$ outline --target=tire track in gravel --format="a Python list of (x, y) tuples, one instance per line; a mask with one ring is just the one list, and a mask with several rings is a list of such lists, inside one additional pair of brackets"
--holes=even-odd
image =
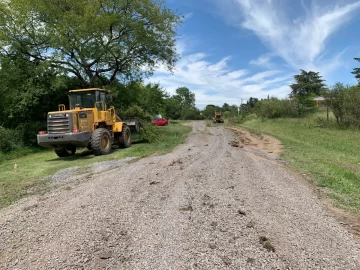
[(222, 127), (205, 127), (204, 122), (194, 122), (192, 133), (186, 143), (179, 146), (172, 153), (162, 156), (148, 157), (113, 170), (92, 175), (91, 179), (65, 190), (58, 189), (42, 197), (33, 197), (0, 211), (0, 269), (224, 269), (360, 269), (360, 243), (349, 233), (327, 212), (325, 207), (308, 186), (284, 166), (248, 151), (246, 147), (242, 149), (229, 146), (229, 142), (234, 139), (231, 133)]

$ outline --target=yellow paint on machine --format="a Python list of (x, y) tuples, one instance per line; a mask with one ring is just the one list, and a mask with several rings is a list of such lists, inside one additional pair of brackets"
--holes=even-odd
[(115, 122), (113, 126), (113, 132), (122, 132), (123, 122)]

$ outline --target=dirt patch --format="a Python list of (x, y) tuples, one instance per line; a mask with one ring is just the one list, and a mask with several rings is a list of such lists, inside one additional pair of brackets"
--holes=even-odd
[(319, 190), (318, 191), (319, 196), (324, 202), (327, 208), (332, 212), (334, 217), (339, 221), (339, 223), (352, 232), (355, 237), (360, 240), (360, 216), (357, 214), (345, 211), (345, 210), (334, 207), (334, 203), (332, 199), (328, 196), (329, 191)]
[[(277, 162), (273, 162), (273, 165), (279, 166), (278, 161), (282, 159), (278, 159), (284, 148), (280, 141), (268, 135), (259, 135), (242, 128), (228, 127), (235, 134), (237, 141), (232, 141), (229, 143), (231, 146), (243, 148), (244, 146), (259, 150), (275, 158)], [(293, 172), (301, 181), (305, 184), (316, 193), (333, 215), (339, 222), (343, 226), (351, 232), (358, 239), (360, 239), (360, 218), (358, 214), (350, 213), (341, 209), (334, 207), (334, 200), (329, 198), (330, 190), (316, 188), (315, 183), (312, 182), (313, 180), (297, 173)], [(344, 168), (352, 170), (360, 174), (360, 169), (352, 164), (343, 163), (339, 162), (338, 165)], [(333, 193), (337, 196), (340, 194)]]
[(274, 247), (271, 243), (270, 239), (264, 236), (260, 236), (259, 239), (260, 244), (262, 244), (262, 245), (267, 251), (271, 252), (275, 252), (275, 248)]
[(229, 144), (233, 147), (239, 147), (240, 143), (237, 141), (231, 141)]
[(228, 129), (232, 130), (236, 136), (238, 140), (239, 145), (236, 147), (240, 147), (242, 146), (254, 148), (278, 158), (283, 151), (283, 147), (282, 143), (278, 140), (270, 136), (266, 135), (259, 135), (252, 133), (245, 129), (241, 128), (229, 127)]

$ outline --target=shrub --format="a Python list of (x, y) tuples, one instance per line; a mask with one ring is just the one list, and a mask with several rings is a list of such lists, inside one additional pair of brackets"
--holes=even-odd
[(159, 129), (151, 124), (153, 118), (150, 114), (145, 112), (142, 108), (136, 105), (130, 107), (121, 114), (122, 119), (123, 118), (137, 118), (140, 123), (142, 127), (140, 131), (140, 139), (141, 141), (150, 142), (150, 143), (155, 141), (159, 139), (160, 137)]
[(315, 113), (317, 110), (316, 104), (313, 99), (314, 98), (317, 96), (314, 94), (308, 94), (306, 95), (296, 95), (293, 97), (294, 99), (293, 101), (296, 106), (297, 110), (297, 114), (300, 116), (305, 116), (309, 114)]
[(202, 120), (205, 118), (200, 114), (199, 110), (195, 109), (191, 109), (183, 110), (182, 113), (182, 120)]
[(231, 115), (230, 111), (225, 111), (223, 114), (224, 118), (228, 119)]
[(16, 131), (22, 138), (24, 145), (29, 146), (37, 146), (37, 135), (40, 130), (42, 130), (46, 131), (47, 127), (45, 120), (44, 122), (35, 121), (33, 122), (28, 122), (20, 124), (16, 129)]
[(143, 128), (140, 131), (140, 140), (142, 141), (151, 143), (156, 141), (160, 139), (161, 137), (159, 130), (159, 127), (146, 123), (147, 124), (143, 124)]
[(16, 150), (20, 149), (25, 146), (24, 145), (22, 135), (19, 131), (5, 128), (0, 126), (0, 152), (7, 153)]
[(296, 101), (287, 100), (283, 100), (273, 97), (269, 99), (262, 100), (256, 103), (255, 107), (255, 111), (258, 116), (265, 118), (271, 118), (290, 117), (294, 117), (298, 116), (298, 113), (296, 105)]
[(328, 91), (324, 93), (326, 100), (327, 105), (330, 107), (336, 119), (337, 124), (344, 127), (350, 127), (348, 126), (356, 127), (360, 128), (360, 106), (359, 108), (360, 100), (360, 87), (354, 86), (346, 86), (341, 83), (338, 83)]
[(142, 123), (147, 122), (151, 122), (153, 118), (150, 114), (145, 112), (142, 108), (136, 105), (130, 107), (124, 111), (120, 113), (121, 118), (138, 118)]

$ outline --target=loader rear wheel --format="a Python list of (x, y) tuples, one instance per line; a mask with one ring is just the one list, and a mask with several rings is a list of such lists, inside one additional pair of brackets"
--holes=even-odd
[(69, 156), (74, 155), (76, 151), (76, 147), (72, 146), (68, 147), (60, 148), (56, 148), (55, 150), (55, 154), (56, 153), (58, 157), (65, 157)]
[(120, 146), (124, 148), (127, 148), (131, 146), (131, 132), (130, 128), (126, 125), (123, 125), (122, 133), (121, 134), (119, 139), (120, 141)]
[(96, 156), (100, 155), (104, 155), (110, 153), (111, 151), (112, 145), (111, 136), (109, 130), (105, 128), (97, 128), (93, 133), (91, 139), (91, 143), (90, 141), (92, 151), (93, 151)]

